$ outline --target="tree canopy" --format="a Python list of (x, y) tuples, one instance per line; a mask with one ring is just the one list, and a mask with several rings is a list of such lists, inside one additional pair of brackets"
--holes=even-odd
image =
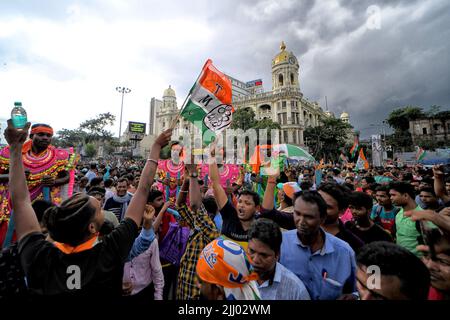
[(316, 127), (308, 127), (304, 132), (304, 137), (311, 149), (312, 154), (317, 158), (315, 159), (323, 158), (326, 160), (337, 160), (341, 152), (339, 148), (341, 146), (345, 146), (349, 133), (353, 127), (348, 123), (342, 121), (342, 120), (330, 117), (322, 119), (320, 125)]

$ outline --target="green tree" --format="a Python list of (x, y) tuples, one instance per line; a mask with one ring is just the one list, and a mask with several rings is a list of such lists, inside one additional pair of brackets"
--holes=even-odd
[(433, 105), (431, 106), (430, 106), (429, 110), (426, 111), (426, 116), (429, 117), (434, 117), (439, 113), (440, 113), (441, 106)]
[(77, 129), (63, 129), (58, 131), (54, 139), (54, 144), (60, 147), (75, 147), (79, 149), (88, 144), (96, 142), (100, 142), (104, 143), (108, 154), (112, 152), (118, 145), (119, 147), (118, 139), (113, 137), (112, 133), (106, 130), (106, 126), (114, 124), (115, 116), (108, 112), (99, 115), (95, 118), (84, 121)]
[(424, 113), (422, 108), (418, 107), (410, 106), (405, 107), (396, 109), (391, 112), (388, 117), (387, 121), (390, 126), (396, 130), (403, 131), (409, 131), (409, 121), (418, 119), (426, 116)]
[(319, 126), (315, 127), (308, 127), (304, 132), (304, 138), (308, 141), (308, 145), (311, 149), (313, 155), (318, 159), (324, 158), (326, 162), (327, 160), (337, 161), (340, 154), (339, 146), (345, 146), (347, 137), (353, 127), (350, 124), (346, 123), (339, 119), (333, 118), (323, 118)]
[(89, 143), (85, 145), (85, 154), (88, 158), (92, 158), (96, 155), (97, 151), (95, 145), (91, 143)]
[(81, 125), (79, 129), (86, 132), (85, 141), (87, 143), (95, 141), (107, 140), (111, 140), (113, 136), (112, 133), (106, 130), (105, 127), (109, 125), (113, 125), (115, 120), (115, 116), (108, 112), (106, 113), (99, 114), (96, 118), (84, 121)]
[(232, 121), (231, 126), (232, 129), (241, 129), (245, 131), (249, 129), (254, 127), (257, 124), (255, 112), (250, 108), (240, 108), (234, 112)]
[(403, 151), (413, 151), (413, 144), (411, 135), (409, 131), (409, 123), (410, 121), (422, 118), (426, 118), (426, 115), (421, 107), (409, 106), (405, 107), (396, 109), (392, 111), (389, 115), (387, 119), (388, 124), (394, 129), (394, 133), (391, 137), (391, 144), (397, 149), (399, 148)]
[(69, 129), (63, 129), (57, 132), (57, 138), (59, 142), (58, 146), (63, 147), (77, 147), (84, 144), (86, 135), (88, 135), (84, 131), (78, 128), (73, 130)]

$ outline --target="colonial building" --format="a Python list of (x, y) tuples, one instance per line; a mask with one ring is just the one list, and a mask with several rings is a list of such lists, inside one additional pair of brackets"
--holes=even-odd
[[(299, 69), (299, 61), (292, 52), (286, 51), (286, 45), (282, 41), (280, 51), (272, 60), (272, 90), (264, 93), (261, 80), (244, 82), (228, 75), (232, 83), (233, 99), (233, 105), (235, 109), (242, 108), (252, 108), (258, 120), (268, 118), (281, 125), (280, 142), (299, 145), (304, 145), (303, 132), (308, 126), (318, 126), (322, 117), (335, 116), (330, 112), (324, 112), (317, 102), (308, 101), (300, 90)], [(150, 117), (149, 121), (150, 135), (156, 135), (168, 128), (179, 112), (175, 92), (170, 86), (164, 91), (162, 101), (152, 97), (150, 105)], [(173, 137), (179, 137), (183, 128), (192, 133), (197, 129), (193, 124), (180, 118)], [(343, 121), (349, 121), (349, 115), (345, 112), (340, 116)]]
[(449, 141), (450, 135), (450, 117), (440, 119), (434, 118), (420, 119), (414, 120), (409, 122), (409, 130), (411, 134), (414, 145), (419, 145), (421, 141), (425, 140), (444, 141)]
[[(267, 92), (251, 93), (246, 95), (241, 88), (237, 89), (233, 88), (233, 93), (239, 93), (237, 96), (233, 95), (233, 106), (236, 108), (252, 108), (255, 113), (258, 120), (267, 118), (281, 125), (280, 140), (281, 143), (304, 145), (303, 132), (307, 126), (318, 126), (321, 118), (328, 116), (316, 102), (307, 101), (300, 89), (299, 70), (299, 62), (297, 58), (293, 53), (286, 50), (286, 46), (283, 41), (280, 46), (280, 52), (272, 59), (272, 90)], [(234, 87), (237, 83), (236, 79), (230, 77)]]
[[(150, 111), (150, 128), (149, 135), (157, 135), (162, 132), (168, 129), (171, 125), (174, 120), (178, 115), (180, 109), (178, 108), (176, 94), (173, 88), (169, 84), (169, 88), (164, 90), (163, 97), (162, 101), (155, 98), (151, 98)], [(177, 140), (182, 134), (182, 129), (183, 129), (192, 133), (196, 132), (197, 128), (190, 122), (181, 117), (179, 117), (177, 125), (174, 130), (173, 137)]]

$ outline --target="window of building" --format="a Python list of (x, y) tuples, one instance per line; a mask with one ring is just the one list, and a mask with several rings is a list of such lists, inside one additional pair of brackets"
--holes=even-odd
[(282, 113), (283, 119), (283, 124), (287, 124), (287, 113)]
[(282, 120), (280, 112), (279, 114), (277, 114), (278, 119), (278, 123), (282, 124), (280, 123), (282, 123), (281, 118)]
[(439, 131), (440, 129), (440, 125), (438, 124), (434, 124), (433, 127), (435, 131)]
[(296, 113), (294, 112), (291, 113), (292, 121), (293, 124), (297, 124), (296, 119)]
[(297, 144), (297, 133), (295, 130), (293, 133), (293, 140), (294, 144)]
[(426, 135), (427, 133), (427, 128), (422, 128), (423, 134)]
[(282, 109), (286, 109), (286, 101), (282, 101)]
[(283, 133), (284, 137), (284, 141), (285, 143), (288, 142), (288, 134), (287, 130), (284, 130)]
[(279, 74), (279, 85), (282, 86), (283, 86), (283, 75), (281, 74)]
[(291, 84), (294, 84), (294, 76), (292, 72), (290, 75)]
[(300, 114), (298, 113), (296, 113), (296, 118), (297, 124), (300, 124)]

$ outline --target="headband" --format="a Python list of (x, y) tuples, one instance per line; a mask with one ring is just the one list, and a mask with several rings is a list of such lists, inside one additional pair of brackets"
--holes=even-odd
[(36, 127), (31, 129), (31, 130), (30, 134), (47, 133), (53, 136), (54, 132), (52, 128), (43, 126), (38, 126)]

